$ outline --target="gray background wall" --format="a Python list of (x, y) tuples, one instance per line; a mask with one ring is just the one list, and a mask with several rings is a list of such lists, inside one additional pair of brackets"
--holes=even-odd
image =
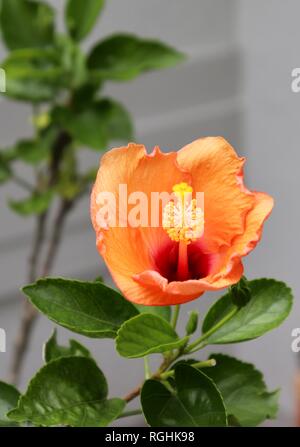
[[(245, 1), (223, 0), (150, 0), (110, 0), (102, 17), (90, 40), (121, 30), (163, 39), (188, 54), (188, 61), (174, 69), (148, 74), (130, 83), (108, 85), (106, 91), (126, 104), (135, 118), (137, 141), (142, 142), (150, 148), (157, 144), (167, 150), (174, 150), (202, 135), (223, 135), (234, 145), (239, 153), (248, 157), (246, 169), (248, 185), (255, 189), (267, 191), (275, 197), (276, 205), (272, 218), (266, 225), (263, 241), (245, 262), (247, 277), (272, 276), (285, 280), (293, 287), (296, 300), (292, 315), (282, 327), (259, 340), (225, 348), (235, 355), (255, 363), (265, 374), (268, 385), (272, 388), (282, 387), (280, 416), (277, 421), (269, 424), (292, 424), (293, 400), (293, 380), (297, 356), (290, 349), (292, 328), (300, 326), (298, 294), (298, 226), (299, 214), (298, 197), (299, 183), (298, 164), (298, 116), (300, 108), (300, 97), (290, 91), (291, 69), (300, 65), (297, 41), (300, 41), (300, 30), (297, 23), (300, 7), (298, 0)], [(23, 297), (16, 290), (24, 283), (33, 222), (19, 218), (6, 209), (6, 198), (23, 194), (19, 189), (9, 186), (0, 189), (1, 217), (0, 251), (1, 255), (0, 284), (0, 326), (7, 331), (7, 353), (0, 355), (0, 377), (6, 377)], [(54, 274), (92, 279), (103, 271), (103, 266), (95, 249), (94, 235), (88, 218), (88, 199), (85, 199), (69, 221), (64, 241), (55, 268)], [(91, 348), (105, 373), (110, 375), (111, 395), (120, 395), (140, 381), (142, 374), (142, 362), (137, 360), (125, 361), (115, 355), (112, 340), (99, 343), (83, 340)], [(1, 145), (3, 146), (31, 133), (27, 107), (2, 100), (0, 104)], [(26, 363), (21, 384), (23, 388), (32, 374), (42, 362), (41, 355), (42, 342), (50, 335), (52, 326), (45, 318), (41, 317), (35, 329), (33, 341)], [(208, 294), (186, 308), (197, 307), (202, 314), (213, 301), (213, 294)], [(98, 155), (87, 152), (81, 161), (85, 166), (98, 162)], [(63, 330), (59, 330), (61, 342), (73, 335)], [(62, 1), (50, 1), (61, 10)], [(123, 420), (123, 425), (134, 422)]]

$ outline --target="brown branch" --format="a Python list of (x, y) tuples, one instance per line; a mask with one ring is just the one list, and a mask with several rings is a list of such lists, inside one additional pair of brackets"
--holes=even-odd
[[(21, 319), (20, 326), (15, 343), (10, 372), (10, 382), (16, 384), (18, 383), (23, 361), (28, 348), (33, 327), (38, 314), (37, 310), (33, 307), (29, 301), (25, 301), (24, 307)], [(45, 237), (45, 233), (48, 210), (39, 216), (37, 227), (34, 238), (32, 251), (29, 262), (29, 272), (28, 279), (30, 283), (36, 280), (37, 276), (37, 267), (41, 250)], [(61, 209), (57, 218), (54, 224), (54, 230), (45, 264), (43, 269), (42, 276), (46, 276), (49, 273), (54, 261), (55, 256), (57, 252), (62, 233), (62, 224), (67, 213), (72, 208), (69, 202), (64, 201), (64, 205)], [(48, 186), (51, 187), (56, 184), (58, 177), (60, 163), (62, 159), (64, 149), (71, 143), (71, 139), (68, 133), (61, 131), (58, 136), (53, 146), (51, 163), (49, 169), (49, 175)]]
[(42, 272), (42, 277), (46, 277), (52, 269), (53, 265), (61, 240), (63, 232), (64, 224), (67, 215), (73, 206), (74, 202), (70, 200), (63, 199), (60, 206), (57, 216), (54, 222), (53, 229), (52, 237), (51, 237), (46, 257), (46, 260)]
[[(10, 382), (16, 384), (18, 382), (23, 360), (27, 351), (31, 335), (35, 321), (38, 315), (38, 311), (33, 307), (29, 301), (25, 301), (20, 327), (17, 338), (15, 342), (15, 346), (10, 376)], [(63, 231), (64, 223), (66, 217), (68, 213), (72, 208), (73, 202), (67, 200), (63, 200), (54, 223), (52, 236), (50, 240), (49, 246), (41, 277), (44, 277), (48, 275), (52, 268), (54, 260), (58, 251)], [(30, 264), (30, 282), (33, 282), (36, 276), (36, 268), (41, 245), (44, 240), (45, 216), (40, 220), (37, 233), (34, 244), (34, 248)]]
[(58, 178), (60, 162), (61, 162), (63, 156), (63, 152), (66, 147), (70, 144), (72, 140), (70, 136), (67, 132), (63, 131), (61, 131), (58, 135), (57, 139), (54, 143), (52, 151), (52, 155), (50, 167), (50, 171), (49, 186), (54, 186)]
[[(156, 372), (151, 375), (150, 379), (160, 379), (161, 374), (167, 370), (177, 358), (181, 355), (182, 351), (180, 349), (176, 354), (172, 355), (166, 357)], [(128, 403), (140, 395), (144, 382), (142, 384), (138, 386), (131, 390), (128, 394), (123, 397), (123, 400)]]
[(28, 280), (30, 283), (35, 281), (36, 277), (37, 264), (39, 259), (40, 253), (40, 248), (44, 241), (45, 235), (46, 223), (48, 212), (46, 211), (39, 216), (38, 215), (37, 222), (37, 226), (33, 243), (32, 251), (31, 255), (29, 259), (29, 271)]
[(140, 385), (129, 392), (129, 393), (122, 399), (128, 403), (137, 397), (138, 397), (141, 391), (142, 387), (142, 385)]
[(18, 384), (21, 368), (28, 346), (32, 330), (38, 313), (28, 300), (24, 304), (21, 320), (20, 326), (17, 337), (15, 341), (13, 356), (9, 380), (13, 384)]
[[(29, 301), (25, 301), (20, 323), (20, 327), (15, 341), (13, 354), (10, 371), (10, 383), (18, 383), (22, 363), (27, 349), (34, 322), (37, 316), (37, 312), (30, 303)], [(47, 215), (49, 213), (45, 212), (37, 217), (37, 224), (33, 243), (32, 252), (29, 259), (29, 269), (28, 280), (30, 283), (34, 281), (36, 277), (36, 271), (40, 253), (40, 249), (44, 241)]]

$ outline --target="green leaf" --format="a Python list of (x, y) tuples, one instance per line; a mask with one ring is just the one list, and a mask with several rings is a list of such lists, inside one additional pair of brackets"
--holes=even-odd
[(153, 353), (161, 353), (173, 349), (182, 347), (187, 342), (187, 337), (180, 339), (174, 330), (168, 322), (162, 318), (156, 315), (148, 313), (143, 313), (127, 321), (120, 327), (116, 341), (116, 348), (120, 355), (129, 358), (143, 357), (146, 355)]
[(27, 139), (25, 140), (21, 140), (17, 142), (16, 146), (10, 149), (15, 153), (15, 158), (21, 159), (23, 161), (31, 165), (35, 165), (48, 157), (51, 147), (49, 143), (48, 139)]
[(161, 383), (154, 380), (149, 380), (145, 382), (141, 394), (141, 401), (144, 414), (149, 425), (155, 427), (186, 427), (227, 426), (227, 421), (225, 407), (220, 393), (212, 380), (200, 371), (186, 364), (179, 364), (175, 369), (175, 383), (176, 389), (172, 392)]
[(12, 148), (8, 147), (9, 148), (1, 149), (0, 150), (0, 165), (1, 167), (1, 163), (8, 165), (9, 165), (10, 162), (14, 161), (16, 157), (15, 156), (14, 150)]
[(72, 108), (77, 111), (81, 111), (85, 109), (91, 105), (95, 102), (95, 98), (98, 91), (101, 87), (101, 83), (97, 81), (93, 82), (90, 80), (85, 83), (81, 85), (73, 91), (72, 104)]
[[(221, 327), (210, 335), (206, 340), (206, 344), (221, 344), (239, 342), (254, 339), (275, 328), (283, 322), (290, 312), (292, 305), (292, 291), (284, 283), (271, 279), (259, 279), (247, 282), (251, 292), (251, 299), (244, 307), (240, 308), (234, 316)], [(207, 332), (224, 318), (235, 307), (232, 301), (230, 293), (224, 296), (212, 306), (205, 318), (202, 329), (203, 334)]]
[(0, 156), (0, 184), (4, 183), (8, 180), (9, 180), (12, 174), (11, 171), (9, 164), (5, 161), (5, 160), (1, 153)]
[(6, 416), (8, 412), (16, 407), (19, 399), (20, 395), (19, 391), (11, 385), (0, 381), (0, 427), (15, 426), (15, 424), (9, 420)]
[(10, 77), (8, 77), (6, 83), (6, 95), (16, 100), (23, 101), (28, 101), (34, 103), (44, 102), (49, 101), (57, 94), (57, 86), (50, 84), (31, 78), (25, 79), (21, 79)]
[(59, 58), (59, 65), (63, 71), (63, 78), (60, 83), (68, 89), (74, 89), (79, 87), (84, 84), (87, 80), (87, 74), (86, 57), (84, 53), (79, 46), (71, 39), (67, 36), (62, 35), (57, 38), (56, 46)]
[(171, 318), (171, 307), (169, 306), (148, 306), (136, 304), (133, 305), (138, 309), (139, 313), (150, 313), (159, 316), (169, 322), (170, 322)]
[(131, 318), (137, 314), (135, 307), (129, 302), (124, 299), (119, 293), (99, 282), (87, 282), (58, 278), (39, 279), (35, 284), (24, 287), (23, 291), (37, 309), (43, 313), (50, 319), (56, 323), (70, 330), (92, 338), (114, 338), (119, 328), (127, 319)]
[(51, 426), (64, 425), (80, 427), (101, 427), (106, 426), (123, 412), (125, 402), (119, 398), (107, 400), (108, 389), (105, 377), (93, 360), (83, 357), (64, 357), (52, 361), (44, 366), (31, 381), (26, 392), (19, 400), (18, 407), (10, 412), (8, 416), (10, 420), (18, 422), (29, 421), (36, 425)]
[(278, 399), (279, 395), (278, 391), (272, 392), (268, 392), (261, 373), (251, 364), (245, 363), (227, 355), (217, 354), (212, 354), (211, 357), (215, 359), (217, 363), (215, 367), (207, 369), (206, 373), (215, 383), (222, 395), (228, 415), (232, 416), (243, 426), (256, 426), (268, 418), (275, 418), (278, 408)]
[(22, 49), (16, 50), (10, 53), (1, 66), (6, 71), (6, 95), (13, 97), (15, 99), (36, 102), (43, 101), (47, 101), (53, 98), (59, 90), (64, 75), (63, 68), (58, 65), (59, 62), (57, 53), (55, 49), (51, 48), (43, 49), (32, 48), (28, 49)]
[(52, 335), (49, 340), (45, 343), (44, 348), (44, 359), (46, 363), (47, 363), (61, 357), (72, 357), (76, 356), (83, 357), (87, 357), (91, 358), (91, 355), (87, 348), (81, 345), (80, 343), (73, 339), (69, 341), (69, 347), (57, 345), (57, 337), (56, 330), (54, 330)]
[(128, 113), (122, 105), (109, 99), (103, 99), (93, 103), (88, 107), (80, 111), (76, 112), (66, 108), (57, 108), (54, 112), (54, 119), (64, 126), (77, 142), (97, 150), (102, 150), (106, 148), (110, 141), (127, 141), (132, 139), (132, 125), (130, 117)]
[(27, 139), (29, 140), (20, 140), (16, 145), (15, 149), (17, 157), (30, 164), (36, 164), (44, 158), (44, 152), (43, 154), (41, 153), (45, 151), (42, 151), (40, 145), (35, 140), (31, 140)]
[(119, 103), (108, 98), (105, 98), (97, 103), (100, 110), (107, 129), (109, 141), (127, 141), (133, 139), (133, 127), (130, 114), (124, 107), (123, 105)]
[(22, 216), (28, 216), (34, 214), (41, 214), (46, 211), (49, 207), (52, 201), (53, 197), (53, 190), (49, 190), (42, 193), (35, 193), (30, 197), (23, 200), (18, 201), (10, 200), (9, 203), (10, 208), (17, 213)]
[(17, 99), (35, 101), (46, 101), (52, 99), (59, 91), (64, 89), (73, 90), (87, 82), (87, 75), (86, 58), (80, 47), (67, 36), (58, 36), (54, 45), (46, 48), (32, 48), (18, 49), (11, 52), (2, 65), (6, 73), (7, 94)]
[(77, 41), (79, 41), (88, 35), (94, 26), (97, 20), (98, 16), (103, 8), (104, 4), (104, 0), (84, 0), (84, 2), (81, 0), (68, 0), (65, 15), (65, 19), (70, 35)]
[(88, 59), (88, 67), (102, 79), (109, 79), (117, 81), (124, 81), (132, 79), (144, 72), (148, 71), (172, 66), (183, 60), (183, 54), (168, 46), (158, 41), (142, 39), (130, 34), (118, 34), (110, 37), (96, 45), (92, 51)]
[(0, 24), (4, 41), (6, 45), (9, 49), (32, 47), (41, 47), (52, 43), (54, 32), (54, 11), (48, 4), (39, 1), (23, 0), (2, 0), (2, 4), (0, 16)]

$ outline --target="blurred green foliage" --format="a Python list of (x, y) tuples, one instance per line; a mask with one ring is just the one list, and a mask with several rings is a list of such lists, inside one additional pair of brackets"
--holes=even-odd
[[(81, 45), (83, 41), (93, 29), (104, 7), (104, 0), (66, 0), (64, 10), (65, 33), (58, 33), (56, 23), (56, 11), (44, 1), (22, 0), (1, 0), (0, 25), (3, 40), (9, 52), (1, 65), (6, 74), (6, 90), (4, 94), (12, 100), (31, 103), (33, 112), (32, 121), (34, 128), (34, 134), (31, 139), (17, 141), (12, 147), (2, 148), (0, 154), (0, 182), (15, 181), (23, 188), (29, 189), (29, 195), (22, 201), (9, 201), (11, 208), (21, 215), (42, 214), (49, 208), (55, 195), (73, 201), (87, 192), (90, 183), (94, 180), (95, 170), (91, 168), (88, 172), (79, 172), (78, 149), (84, 147), (103, 152), (111, 143), (127, 142), (133, 138), (133, 126), (130, 115), (124, 106), (112, 98), (102, 97), (101, 92), (106, 82), (131, 80), (147, 71), (172, 66), (184, 59), (182, 53), (158, 41), (150, 40), (127, 34), (115, 34), (95, 43), (86, 52)], [(14, 167), (17, 160), (33, 166), (33, 175), (28, 182), (16, 175)]]

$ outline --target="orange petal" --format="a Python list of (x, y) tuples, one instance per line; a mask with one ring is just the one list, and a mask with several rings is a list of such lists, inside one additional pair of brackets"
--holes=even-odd
[(104, 229), (97, 220), (97, 216), (100, 206), (96, 201), (100, 192), (112, 192), (116, 198), (116, 209), (117, 215), (119, 210), (118, 202), (119, 198), (119, 184), (127, 184), (128, 197), (132, 192), (142, 192), (147, 196), (150, 208), (151, 201), (150, 196), (151, 192), (172, 192), (173, 185), (182, 181), (190, 181), (189, 175), (177, 166), (176, 152), (164, 154), (157, 147), (149, 156), (146, 152), (145, 146), (130, 144), (126, 147), (117, 148), (110, 151), (103, 156), (91, 197), (91, 217), (96, 232), (97, 246), (107, 265), (117, 285), (129, 300), (139, 302), (139, 296), (132, 298), (131, 293), (131, 288), (136, 288), (137, 284), (133, 278), (134, 275), (149, 269), (155, 269), (154, 259), (156, 250), (163, 244), (169, 241), (169, 237), (161, 227), (161, 214), (159, 218), (159, 227), (110, 227)]
[(237, 257), (243, 257), (253, 250), (261, 238), (264, 222), (269, 217), (274, 205), (274, 201), (272, 197), (262, 192), (254, 192), (255, 203), (253, 207), (246, 216), (245, 229), (244, 233), (235, 237), (230, 248), (226, 253), (231, 259)]
[[(261, 236), (263, 223), (270, 213), (273, 205), (272, 198), (262, 193), (253, 193), (247, 190), (243, 183), (242, 167), (244, 159), (238, 158), (231, 146), (221, 138), (206, 138), (192, 143), (177, 153), (162, 154), (157, 147), (151, 155), (147, 155), (144, 146), (131, 144), (127, 147), (115, 149), (103, 157), (92, 195), (91, 206), (91, 214), (97, 237), (97, 245), (116, 283), (125, 296), (131, 301), (146, 305), (163, 305), (178, 304), (193, 300), (208, 290), (218, 290), (236, 283), (244, 273), (241, 258), (254, 248)], [(131, 228), (109, 228), (105, 230), (99, 225), (96, 218), (99, 207), (96, 196), (102, 191), (112, 191), (118, 198), (118, 187), (120, 183), (127, 184), (128, 192), (143, 191), (149, 199), (152, 190), (159, 192), (171, 191), (174, 184), (185, 181), (191, 184), (191, 179), (187, 171), (191, 173), (194, 191), (204, 192), (205, 208), (205, 233), (198, 247), (194, 247), (194, 251), (199, 249), (204, 255), (211, 256), (213, 263), (206, 277), (184, 281), (169, 281), (159, 273), (155, 260), (161, 248), (170, 246), (170, 241), (163, 228)]]
[[(238, 282), (243, 273), (243, 266), (240, 258), (246, 255), (254, 248), (261, 238), (262, 230), (264, 222), (270, 214), (273, 207), (273, 199), (266, 194), (257, 192), (251, 192), (246, 189), (242, 182), (241, 171), (237, 171), (238, 173), (237, 178), (239, 186), (235, 183), (235, 188), (240, 188), (247, 196), (251, 198), (250, 209), (243, 209), (242, 218), (242, 234), (231, 235), (231, 246), (225, 244), (219, 247), (218, 252), (214, 254), (213, 268), (209, 275), (203, 278), (196, 280), (190, 280), (182, 282), (174, 281), (169, 283), (166, 281), (155, 272), (148, 271), (134, 277), (145, 288), (151, 286), (150, 290), (147, 295), (147, 302), (159, 304), (161, 298), (161, 303), (170, 304), (177, 304), (189, 301), (198, 297), (206, 291), (210, 291), (222, 289)], [(205, 244), (211, 246), (210, 241), (202, 241), (201, 245), (205, 248)], [(205, 220), (207, 226), (207, 214), (205, 214)]]
[(186, 146), (178, 152), (177, 158), (179, 166), (189, 171), (192, 176), (192, 185), (195, 192), (200, 192), (204, 193), (204, 211), (205, 221), (204, 240), (207, 246), (212, 250), (217, 250), (220, 245), (231, 245), (232, 240), (235, 236), (244, 232), (245, 216), (252, 207), (254, 202), (253, 195), (247, 190), (243, 184), (243, 175), (242, 170), (244, 162), (244, 158), (239, 158), (230, 144), (224, 139), (220, 137), (209, 137), (197, 140)]
[(231, 264), (226, 274), (215, 276), (208, 276), (199, 280), (175, 281), (169, 282), (156, 271), (145, 271), (138, 275), (135, 275), (134, 278), (139, 285), (135, 287), (131, 285), (130, 295), (133, 301), (148, 305), (168, 305), (181, 304), (190, 301), (199, 297), (206, 291), (215, 291), (229, 286), (239, 281), (243, 273), (243, 266), (239, 259), (235, 259)]

